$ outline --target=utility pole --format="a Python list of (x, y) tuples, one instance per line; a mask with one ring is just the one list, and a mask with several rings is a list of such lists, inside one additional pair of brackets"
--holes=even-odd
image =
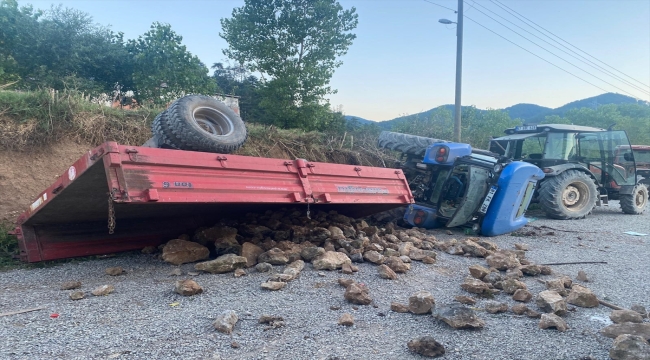
[(461, 141), (461, 93), (462, 71), (462, 55), (463, 33), (463, 0), (458, 0), (457, 23), (457, 43), (456, 66), (455, 100), (455, 111), (454, 134), (454, 141), (459, 142)]

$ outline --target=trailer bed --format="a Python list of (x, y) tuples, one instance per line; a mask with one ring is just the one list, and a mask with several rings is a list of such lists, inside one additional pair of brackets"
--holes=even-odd
[(120, 145), (114, 142), (108, 142), (88, 152), (78, 160), (33, 202), (29, 209), (18, 218), (15, 232), (19, 240), (21, 260), (32, 262), (140, 249), (146, 246), (158, 244), (226, 216), (249, 212), (260, 212), (287, 207), (297, 207), (303, 210), (333, 210), (352, 217), (364, 216), (412, 203), (413, 199), (402, 170), (372, 167), (310, 162), (302, 159), (288, 160), (184, 151)]

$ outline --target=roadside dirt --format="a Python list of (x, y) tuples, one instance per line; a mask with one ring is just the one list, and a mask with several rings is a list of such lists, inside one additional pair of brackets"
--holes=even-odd
[(52, 146), (30, 151), (11, 151), (5, 150), (0, 153), (0, 221), (14, 222), (20, 213), (24, 211), (40, 192), (44, 190), (76, 160), (93, 146), (87, 144), (80, 144), (70, 141), (64, 141)]

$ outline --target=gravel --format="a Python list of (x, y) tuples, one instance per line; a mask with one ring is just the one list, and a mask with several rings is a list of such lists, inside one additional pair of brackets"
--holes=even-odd
[[(278, 292), (260, 290), (260, 284), (270, 276), (248, 268), (248, 276), (235, 278), (232, 273), (188, 275), (194, 269), (192, 264), (181, 265), (182, 276), (168, 275), (175, 267), (151, 255), (129, 253), (105, 259), (67, 263), (45, 268), (21, 269), (0, 273), (0, 313), (43, 306), (44, 310), (0, 317), (0, 357), (9, 359), (90, 358), (146, 359), (157, 358), (251, 359), (417, 359), (422, 357), (409, 351), (406, 344), (412, 338), (429, 335), (445, 346), (449, 359), (578, 359), (589, 356), (607, 360), (612, 341), (597, 332), (609, 323), (609, 307), (579, 308), (564, 317), (569, 327), (566, 332), (538, 329), (538, 320), (508, 313), (492, 314), (477, 310), (478, 315), (488, 323), (484, 329), (475, 331), (454, 330), (431, 316), (390, 312), (390, 302), (395, 301), (407, 304), (409, 296), (420, 290), (430, 291), (438, 304), (451, 303), (456, 295), (472, 295), (459, 288), (470, 266), (477, 263), (486, 266), (484, 259), (454, 256), (438, 252), (438, 261), (433, 266), (414, 261), (411, 270), (392, 281), (379, 278), (376, 264), (358, 263), (360, 271), (352, 275), (343, 275), (338, 271), (314, 271), (308, 263), (298, 278)], [(626, 308), (636, 303), (648, 307), (650, 238), (625, 235), (625, 231), (650, 233), (650, 215), (624, 215), (613, 200), (608, 208), (598, 208), (587, 219), (575, 221), (550, 220), (533, 212), (528, 216), (539, 217), (524, 229), (534, 233), (527, 236), (502, 235), (491, 239), (504, 249), (514, 249), (514, 243), (529, 244), (527, 258), (536, 263), (584, 261), (605, 261), (609, 264), (552, 266), (555, 275), (523, 278), (531, 292), (536, 294), (545, 288), (537, 279), (550, 279), (561, 273), (575, 278), (579, 270), (584, 270), (591, 281), (584, 284), (595, 292), (599, 298)], [(339, 277), (350, 277), (368, 286), (375, 305), (364, 306), (349, 304), (343, 298), (344, 289), (336, 282)], [(240, 318), (231, 335), (220, 334), (210, 324), (224, 310), (234, 310)], [(185, 298), (173, 292), (175, 280), (194, 279), (205, 291), (199, 295)], [(87, 298), (76, 301), (69, 300), (69, 291), (59, 290), (64, 281), (80, 280)], [(286, 326), (268, 330), (257, 319), (263, 314), (283, 316)], [(104, 297), (91, 296), (90, 291), (104, 284), (113, 284), (116, 292)], [(466, 238), (458, 229), (448, 236), (444, 230), (432, 232), (441, 240)], [(337, 325), (338, 320), (343, 313), (351, 313), (356, 321), (353, 327)], [(127, 272), (119, 276), (105, 275), (105, 268), (120, 266)], [(494, 300), (515, 305), (509, 295), (497, 295)], [(489, 299), (479, 299), (474, 308), (481, 309)], [(284, 267), (275, 265), (273, 272), (281, 272)], [(537, 309), (533, 301), (527, 306)]]

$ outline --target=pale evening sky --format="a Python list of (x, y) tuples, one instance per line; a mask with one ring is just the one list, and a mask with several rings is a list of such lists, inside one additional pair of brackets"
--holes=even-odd
[[(480, 108), (502, 108), (519, 103), (533, 103), (549, 107), (557, 107), (569, 102), (607, 92), (615, 92), (650, 101), (650, 0), (498, 0), (503, 4), (615, 69), (610, 68), (589, 58), (592, 62), (640, 87), (640, 90), (574, 59), (495, 15), (496, 13), (539, 36), (543, 36), (501, 9), (496, 2), (485, 0), (465, 1), (465, 16), (463, 59), (463, 105), (474, 105)], [(388, 0), (339, 0), (344, 8), (356, 7), (360, 22), (355, 32), (357, 37), (331, 81), (338, 93), (329, 97), (333, 107), (341, 106), (344, 113), (378, 121), (427, 110), (437, 106), (454, 102), (456, 38), (455, 25), (438, 24), (438, 19), (445, 18), (456, 21), (454, 12), (432, 3), (456, 9), (457, 0)], [(88, 12), (98, 24), (110, 25), (114, 31), (123, 31), (127, 38), (136, 38), (147, 31), (153, 21), (169, 23), (176, 32), (183, 36), (183, 43), (208, 66), (227, 60), (221, 51), (228, 46), (218, 35), (221, 29), (219, 18), (230, 17), (233, 7), (243, 6), (244, 0), (58, 0), (19, 0), (19, 5), (32, 4), (37, 8), (47, 9), (54, 3)], [(602, 80), (596, 78), (553, 56), (484, 15), (489, 15)], [(510, 43), (466, 18), (472, 19), (521, 46), (601, 88), (596, 87), (574, 77)]]

